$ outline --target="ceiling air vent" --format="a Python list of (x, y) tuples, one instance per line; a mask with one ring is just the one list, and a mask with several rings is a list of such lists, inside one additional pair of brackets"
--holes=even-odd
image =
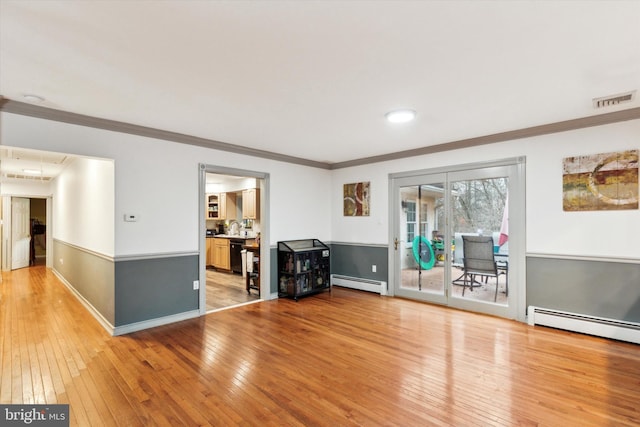
[(635, 96), (635, 91), (630, 92), (593, 99), (593, 104), (595, 109), (602, 108), (612, 106), (632, 101)]
[(51, 179), (51, 177), (43, 176), (39, 176), (27, 175), (15, 173), (5, 173), (1, 176), (6, 179), (26, 180), (44, 182), (49, 182)]

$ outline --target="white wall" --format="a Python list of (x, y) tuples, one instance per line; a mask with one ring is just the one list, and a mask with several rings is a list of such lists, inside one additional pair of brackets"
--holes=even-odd
[[(328, 241), (374, 244), (388, 244), (388, 175), (392, 173), (526, 156), (526, 249), (528, 253), (605, 257), (640, 258), (640, 248), (629, 236), (640, 236), (640, 211), (562, 212), (562, 158), (570, 156), (639, 148), (640, 120), (631, 121), (561, 133), (332, 171), (295, 165), (186, 145), (72, 125), (2, 112), (2, 145), (115, 159), (115, 255), (194, 251), (198, 250), (198, 162), (269, 173), (271, 181), (270, 245), (282, 240), (313, 237)], [(371, 215), (367, 217), (342, 217), (342, 184), (360, 181), (371, 181)], [(122, 219), (125, 212), (140, 215), (139, 223), (125, 223)]]
[[(577, 256), (614, 257), (640, 259), (640, 245), (629, 236), (640, 236), (640, 210), (619, 211), (567, 212), (562, 211), (562, 158), (570, 156), (601, 153), (640, 148), (640, 120), (626, 122), (495, 144), (349, 168), (334, 171), (332, 178), (332, 241), (377, 244), (388, 244), (388, 174), (393, 173), (526, 156), (526, 251), (530, 253)], [(359, 181), (371, 181), (371, 217), (342, 217), (342, 184)]]
[[(331, 239), (330, 205), (331, 199), (331, 171), (285, 163), (182, 144), (40, 119), (3, 112), (0, 139), (3, 145), (80, 155), (114, 160), (115, 174), (115, 223), (114, 227), (115, 241), (114, 256), (182, 252), (193, 252), (199, 249), (198, 221), (202, 215), (198, 206), (199, 163), (242, 169), (270, 174), (271, 193), (270, 216), (270, 244), (274, 245), (279, 240), (306, 238)], [(131, 223), (123, 221), (124, 213), (139, 215), (139, 221)]]
[(640, 259), (640, 244), (631, 236), (640, 236), (640, 210), (564, 212), (562, 205), (562, 159), (571, 156), (612, 152), (629, 149), (640, 149), (640, 120), (547, 136), (526, 141), (527, 169), (527, 251), (534, 253), (596, 256)]
[[(388, 238), (388, 166), (387, 162), (352, 168), (339, 169), (332, 172), (332, 199), (331, 203), (332, 209), (330, 215), (332, 219), (332, 241), (350, 243), (387, 244)], [(369, 216), (352, 217), (343, 215), (343, 185), (358, 182), (370, 182), (369, 192), (370, 196)]]
[(37, 198), (45, 198), (51, 196), (52, 192), (50, 182), (39, 181), (16, 182), (5, 182), (0, 185), (0, 195), (5, 196), (23, 196)]
[(330, 171), (316, 168), (312, 168), (296, 165), (279, 164), (278, 173), (271, 173), (271, 239), (272, 245), (280, 240), (287, 240), (316, 238), (326, 242), (330, 242), (331, 234), (331, 184)]
[(52, 183), (53, 191), (53, 203), (52, 222), (53, 238), (111, 257), (114, 255), (114, 168), (113, 161), (107, 160), (84, 158), (75, 158)]

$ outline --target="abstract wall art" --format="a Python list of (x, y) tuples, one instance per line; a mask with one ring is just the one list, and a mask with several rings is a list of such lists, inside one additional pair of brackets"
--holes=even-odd
[(370, 216), (370, 182), (361, 182), (357, 183), (343, 184), (343, 216)]
[(639, 180), (638, 167), (639, 150), (626, 150), (626, 151), (569, 157), (563, 159), (563, 211), (623, 210), (638, 209)]

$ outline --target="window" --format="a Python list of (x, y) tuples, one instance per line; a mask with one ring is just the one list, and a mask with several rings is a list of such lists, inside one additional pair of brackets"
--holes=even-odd
[(428, 228), (428, 218), (427, 214), (428, 210), (427, 211), (428, 207), (426, 203), (421, 203), (420, 208), (420, 234), (421, 236), (425, 236), (425, 238), (429, 239), (427, 232)]
[(415, 237), (416, 223), (416, 202), (412, 201), (406, 201), (406, 218), (407, 236), (406, 240), (408, 244), (412, 244)]

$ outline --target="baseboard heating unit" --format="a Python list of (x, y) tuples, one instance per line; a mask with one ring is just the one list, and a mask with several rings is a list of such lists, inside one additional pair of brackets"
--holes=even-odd
[(624, 341), (640, 344), (640, 323), (598, 317), (542, 308), (533, 306), (528, 306), (528, 322), (531, 326), (535, 324), (592, 335)]
[(369, 279), (360, 278), (331, 274), (331, 284), (344, 287), (361, 290), (378, 293), (381, 295), (387, 295), (387, 281), (380, 281)]

